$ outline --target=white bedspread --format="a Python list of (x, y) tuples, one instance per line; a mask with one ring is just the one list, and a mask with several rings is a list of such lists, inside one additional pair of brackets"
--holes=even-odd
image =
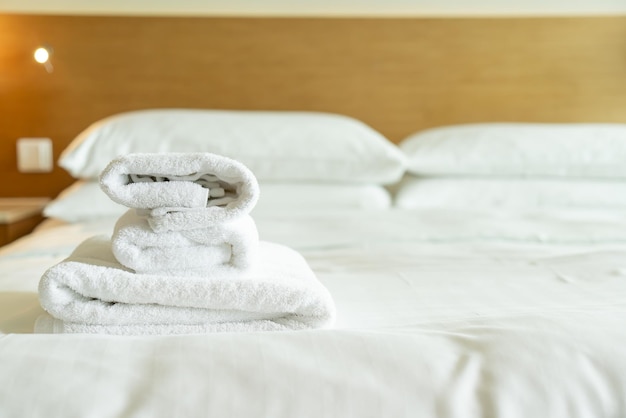
[(64, 258), (84, 237), (112, 231), (114, 219), (86, 224), (48, 226), (0, 251), (0, 416), (127, 417), (536, 417), (626, 417), (626, 287), (626, 214), (569, 213), (517, 216), (465, 212), (397, 211), (280, 215), (255, 219), (261, 239), (287, 244), (302, 253), (335, 300), (339, 314), (335, 330), (264, 333), (235, 333), (158, 337), (128, 337), (30, 334), (36, 317), (42, 312), (35, 293), (40, 276), (48, 267)]

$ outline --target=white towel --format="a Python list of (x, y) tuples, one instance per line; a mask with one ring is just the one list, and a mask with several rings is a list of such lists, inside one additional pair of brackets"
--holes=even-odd
[[(236, 218), (251, 211), (258, 199), (259, 193), (258, 183), (252, 172), (241, 163), (226, 157), (209, 153), (140, 153), (121, 156), (111, 161), (101, 174), (100, 183), (103, 190), (112, 200), (131, 208), (139, 209), (142, 215), (158, 217), (156, 231), (191, 229), (210, 226), (216, 223)], [(185, 219), (187, 212), (194, 215), (189, 220)], [(169, 217), (176, 214), (174, 221), (170, 225)]]
[(250, 272), (244, 275), (222, 279), (218, 277), (146, 275), (133, 273), (119, 264), (112, 253), (109, 238), (97, 235), (81, 243), (68, 258), (47, 270), (42, 277), (39, 286), (39, 296), (42, 307), (57, 320), (51, 321), (41, 320), (36, 331), (127, 334), (164, 334), (219, 331), (291, 330), (326, 327), (332, 324), (335, 314), (334, 303), (328, 291), (318, 280), (302, 256), (290, 248), (267, 242), (259, 242), (259, 261)]
[(256, 224), (249, 214), (205, 228), (180, 231), (154, 232), (150, 227), (146, 219), (140, 217), (130, 208), (116, 223), (111, 242), (113, 254), (120, 263), (138, 273), (173, 275), (200, 275), (226, 277), (230, 275), (241, 274), (250, 268), (256, 260), (259, 240)]

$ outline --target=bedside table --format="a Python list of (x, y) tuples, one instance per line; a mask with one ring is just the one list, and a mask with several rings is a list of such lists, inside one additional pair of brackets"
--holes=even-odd
[(42, 211), (44, 207), (51, 199), (45, 198), (0, 198), (0, 246), (5, 245), (30, 232), (43, 220)]

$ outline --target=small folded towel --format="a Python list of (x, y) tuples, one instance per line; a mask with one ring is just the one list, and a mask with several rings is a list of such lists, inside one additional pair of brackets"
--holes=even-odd
[[(121, 156), (110, 162), (100, 175), (100, 183), (103, 190), (112, 200), (128, 207), (138, 209), (142, 215), (159, 217), (157, 231), (190, 229), (205, 227), (249, 213), (257, 202), (259, 194), (259, 185), (253, 173), (241, 163), (226, 157), (209, 153), (139, 153)], [(188, 222), (185, 217), (187, 210), (194, 214), (193, 219)], [(178, 215), (171, 225), (168, 220), (171, 215)]]
[(40, 304), (55, 320), (43, 319), (37, 323), (36, 332), (104, 333), (130, 335), (145, 334), (171, 334), (222, 331), (292, 330), (329, 327), (332, 323), (335, 315), (334, 303), (328, 291), (318, 280), (302, 256), (290, 248), (275, 243), (259, 242), (259, 259), (248, 273), (226, 279), (220, 277), (147, 275), (130, 272), (114, 258), (109, 239), (104, 236), (95, 236), (81, 243), (68, 258), (47, 270), (42, 277), (39, 286)]
[(138, 216), (133, 209), (129, 209), (116, 223), (111, 242), (113, 254), (120, 263), (138, 273), (173, 275), (197, 275), (226, 277), (230, 274), (241, 274), (250, 268), (256, 259), (259, 239), (255, 222), (248, 214), (230, 221), (220, 223), (211, 227), (181, 231), (153, 232), (146, 219)]

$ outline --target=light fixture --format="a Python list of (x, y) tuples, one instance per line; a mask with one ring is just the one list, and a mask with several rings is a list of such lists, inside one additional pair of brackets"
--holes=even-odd
[(53, 51), (51, 47), (47, 46), (39, 46), (34, 52), (34, 57), (35, 61), (43, 65), (47, 72), (49, 73), (53, 72), (53, 68), (52, 64), (50, 60), (50, 56), (51, 56)]

